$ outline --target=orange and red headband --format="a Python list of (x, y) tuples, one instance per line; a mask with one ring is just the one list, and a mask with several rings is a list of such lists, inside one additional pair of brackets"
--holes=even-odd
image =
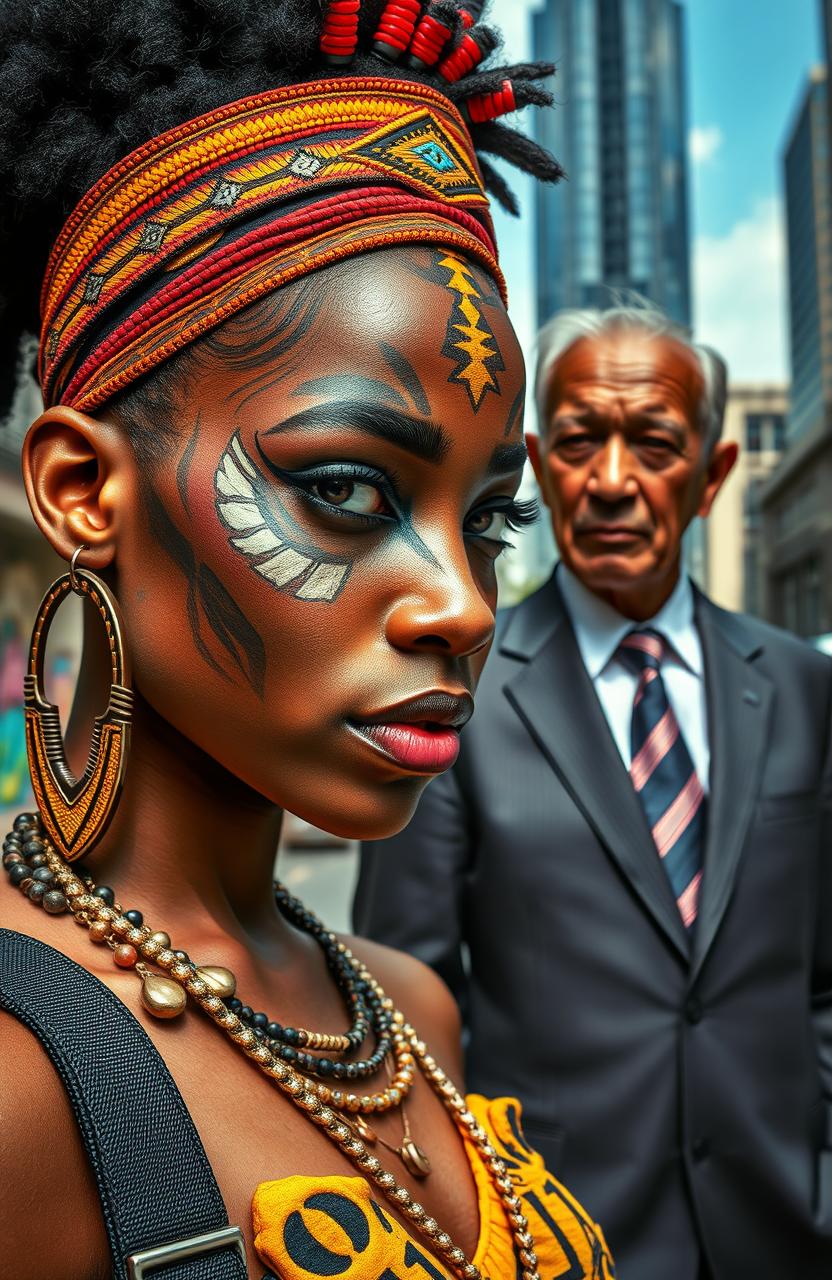
[(483, 264), (504, 292), (482, 180), (465, 122), (451, 103), (426, 85), (370, 78), (349, 78), (290, 86), (233, 103), (156, 137), (114, 166), (82, 199), (63, 227), (49, 259), (41, 300), (42, 321), (39, 372), (45, 402), (92, 410), (251, 302), (310, 271), (371, 249), (410, 243), (432, 243), (455, 248)]

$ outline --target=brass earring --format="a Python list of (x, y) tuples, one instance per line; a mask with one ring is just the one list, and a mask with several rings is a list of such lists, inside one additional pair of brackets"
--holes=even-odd
[[(57, 578), (41, 602), (33, 629), (24, 692), (27, 755), (34, 794), (43, 825), (57, 850), (70, 862), (84, 856), (101, 837), (115, 813), (123, 785), (130, 738), (133, 698), (130, 686), (129, 660), (123, 642), (123, 625), (118, 605), (108, 588), (96, 575), (76, 567), (83, 545), (74, 551), (68, 573)], [(58, 708), (47, 701), (44, 690), (43, 669), (47, 635), (55, 613), (71, 591), (90, 600), (106, 628), (112, 667), (110, 694), (106, 712), (95, 720), (87, 766), (80, 778), (75, 779), (66, 760)]]

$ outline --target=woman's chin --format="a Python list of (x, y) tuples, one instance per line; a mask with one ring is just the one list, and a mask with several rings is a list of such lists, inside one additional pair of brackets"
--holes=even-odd
[(379, 840), (395, 835), (407, 826), (414, 813), (420, 797), (430, 778), (415, 776), (392, 781), (368, 794), (353, 793), (350, 805), (335, 807), (332, 803), (310, 804), (309, 796), (295, 804), (285, 803), (284, 807), (316, 828), (348, 840)]

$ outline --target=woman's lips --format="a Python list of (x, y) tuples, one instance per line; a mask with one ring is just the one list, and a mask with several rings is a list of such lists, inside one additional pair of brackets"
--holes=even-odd
[(459, 752), (459, 732), (451, 726), (437, 724), (430, 728), (415, 724), (390, 722), (386, 723), (351, 723), (350, 728), (398, 765), (419, 772), (441, 773), (454, 764)]

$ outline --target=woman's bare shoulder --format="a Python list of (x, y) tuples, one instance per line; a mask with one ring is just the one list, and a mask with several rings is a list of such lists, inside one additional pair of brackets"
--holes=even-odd
[(420, 1035), (430, 1046), (432, 1053), (456, 1083), (461, 1084), (463, 1075), (461, 1044), (461, 1027), (459, 1009), (447, 986), (437, 974), (422, 962), (407, 954), (362, 938), (342, 936), (342, 940), (365, 965)]
[(101, 1280), (109, 1273), (109, 1255), (96, 1186), (63, 1085), (36, 1037), (13, 1016), (0, 1011), (0, 1180), (4, 1200), (0, 1241), (0, 1280), (41, 1280), (47, 1275), (56, 1280)]

